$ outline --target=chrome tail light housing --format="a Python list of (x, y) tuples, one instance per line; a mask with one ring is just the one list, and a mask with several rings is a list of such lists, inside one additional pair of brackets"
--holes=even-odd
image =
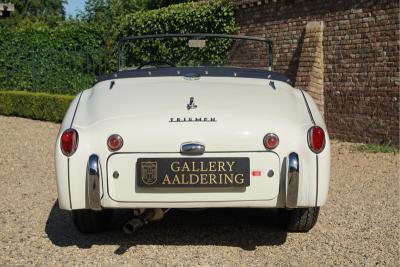
[(308, 136), (307, 134), (309, 148), (315, 153), (318, 154), (322, 152), (324, 150), (326, 141), (325, 134), (324, 130), (321, 127), (317, 126), (312, 126), (308, 131)]
[(60, 145), (62, 153), (66, 156), (69, 157), (73, 155), (77, 149), (78, 145), (79, 138), (78, 133), (75, 129), (69, 128), (62, 133), (60, 140)]
[(109, 150), (113, 152), (120, 150), (122, 147), (124, 142), (122, 137), (121, 136), (117, 134), (114, 134), (110, 136), (109, 137), (107, 140), (107, 145)]
[(276, 148), (279, 144), (279, 139), (277, 135), (273, 133), (269, 133), (264, 136), (263, 143), (266, 149), (267, 149), (271, 150)]

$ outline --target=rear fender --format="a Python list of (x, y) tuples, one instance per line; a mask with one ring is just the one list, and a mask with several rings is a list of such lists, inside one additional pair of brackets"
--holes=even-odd
[(56, 178), (58, 194), (58, 204), (61, 209), (71, 210), (71, 203), (69, 183), (69, 160), (66, 156), (62, 154), (60, 147), (60, 139), (62, 134), (66, 129), (71, 128), (72, 122), (78, 106), (82, 93), (77, 95), (70, 105), (66, 113), (62, 123), (59, 130), (56, 141), (55, 152)]
[(316, 125), (322, 127), (325, 132), (326, 144), (324, 149), (321, 153), (317, 154), (316, 153), (317, 171), (316, 169), (317, 175), (317, 195), (316, 206), (321, 206), (325, 204), (327, 200), (329, 187), (330, 173), (331, 156), (330, 149), (330, 140), (327, 127), (321, 114), (319, 111), (317, 106), (312, 98), (308, 93), (304, 92), (305, 97), (309, 106), (310, 110)]

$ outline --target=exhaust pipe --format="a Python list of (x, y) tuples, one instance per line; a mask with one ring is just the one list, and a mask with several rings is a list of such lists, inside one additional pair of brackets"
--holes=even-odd
[(124, 233), (128, 234), (132, 234), (149, 222), (163, 219), (165, 213), (166, 213), (170, 210), (168, 209), (165, 211), (163, 209), (157, 208), (159, 209), (150, 209), (140, 210), (135, 214), (139, 214), (139, 216), (133, 218), (126, 223), (123, 227), (123, 229)]
[(123, 229), (124, 233), (128, 234), (132, 234), (145, 225), (145, 221), (143, 219), (139, 218), (134, 218), (130, 220), (123, 226)]

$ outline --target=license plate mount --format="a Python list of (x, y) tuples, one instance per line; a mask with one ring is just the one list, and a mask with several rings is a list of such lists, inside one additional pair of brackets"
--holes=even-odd
[(188, 187), (245, 187), (250, 185), (250, 162), (248, 157), (235, 157), (199, 158), (187, 157), (185, 158), (139, 158), (136, 163), (136, 183), (138, 187), (154, 187), (165, 188)]

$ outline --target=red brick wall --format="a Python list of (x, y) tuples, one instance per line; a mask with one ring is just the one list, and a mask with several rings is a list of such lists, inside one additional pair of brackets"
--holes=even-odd
[(321, 114), (324, 115), (324, 63), (323, 58), (324, 54), (323, 47), (323, 39), (324, 23), (320, 21), (312, 21), (307, 23), (303, 40), (301, 52), (298, 61), (298, 66), (294, 83), (295, 87), (303, 89), (309, 93), (316, 103)]
[(324, 109), (325, 117), (331, 136), (351, 141), (399, 144), (399, 91), (400, 87), (399, 66), (400, 37), (399, 10), (399, 0), (340, 0), (336, 1), (330, 0), (321, 1), (311, 0), (234, 0), (237, 10), (237, 18), (240, 34), (270, 37), (274, 42), (274, 70), (287, 74), (295, 82), (298, 71), (306, 24), (310, 21), (324, 21), (323, 38), (324, 86)]

